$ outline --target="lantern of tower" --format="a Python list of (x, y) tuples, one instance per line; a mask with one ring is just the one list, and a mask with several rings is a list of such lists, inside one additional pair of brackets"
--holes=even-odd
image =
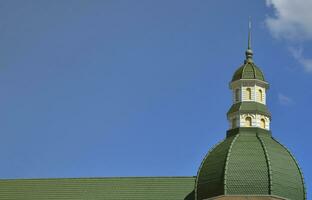
[(266, 93), (269, 88), (269, 84), (265, 81), (264, 76), (261, 70), (257, 67), (253, 61), (253, 52), (251, 48), (251, 41), (250, 30), (249, 32), (248, 47), (246, 51), (246, 58), (243, 65), (237, 69), (233, 76), (232, 80), (229, 85), (232, 91), (233, 95), (233, 103), (232, 107), (228, 110), (227, 116), (229, 123), (229, 129), (234, 129), (240, 127), (258, 127), (264, 129), (269, 130), (270, 128), (271, 115), (266, 106)]

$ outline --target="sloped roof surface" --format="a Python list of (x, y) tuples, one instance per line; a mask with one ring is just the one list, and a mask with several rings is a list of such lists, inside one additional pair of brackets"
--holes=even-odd
[(281, 198), (273, 196), (252, 196), (248, 195), (244, 196), (235, 196), (232, 195), (228, 196), (221, 196), (209, 199), (210, 200), (286, 200), (283, 198)]
[(287, 149), (271, 137), (271, 132), (258, 128), (240, 128), (228, 135), (225, 140), (215, 147), (204, 159), (198, 173), (195, 190), (195, 195), (198, 200), (205, 199), (221, 195), (273, 195), (293, 200), (305, 200), (306, 198), (302, 174), (294, 158)]
[(240, 68), (236, 70), (232, 78), (232, 81), (234, 81), (242, 79), (257, 79), (262, 81), (266, 81), (265, 80), (264, 76), (261, 70), (252, 62), (245, 62)]
[(245, 102), (241, 102), (233, 104), (229, 110), (227, 114), (228, 115), (232, 114), (236, 112), (247, 113), (257, 112), (257, 113), (265, 115), (270, 117), (271, 115), (266, 106), (267, 105), (265, 105), (261, 103), (250, 101), (251, 102), (246, 101)]
[(8, 180), (0, 180), (0, 199), (7, 200), (87, 200), (164, 200), (186, 200), (191, 199), (195, 181), (195, 177), (129, 177), (117, 178), (79, 178), (57, 179), (30, 179)]

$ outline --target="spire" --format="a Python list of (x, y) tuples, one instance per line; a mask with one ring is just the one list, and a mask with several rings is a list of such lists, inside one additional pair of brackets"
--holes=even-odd
[(245, 62), (253, 62), (252, 60), (253, 52), (251, 48), (251, 20), (249, 16), (249, 20), (248, 33), (248, 45), (247, 49), (245, 53), (246, 54), (246, 58)]
[(251, 20), (249, 16), (248, 32), (248, 49), (251, 49)]

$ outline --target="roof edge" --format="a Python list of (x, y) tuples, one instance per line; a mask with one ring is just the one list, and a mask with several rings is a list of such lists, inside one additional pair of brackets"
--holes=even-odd
[(291, 157), (295, 163), (300, 174), (303, 188), (304, 196), (304, 200), (307, 200), (307, 196), (305, 183), (303, 173), (296, 159), (287, 147), (282, 144), (277, 140), (273, 137), (272, 138), (272, 139), (284, 148), (288, 153)]
[(232, 140), (229, 148), (227, 153), (226, 160), (224, 167), (224, 179), (223, 177), (224, 185), (224, 192), (225, 196), (227, 194), (227, 190), (226, 186), (227, 182), (227, 172), (229, 159), (231, 152), (233, 146), (239, 136), (239, 134), (237, 134), (233, 140)]
[(252, 112), (262, 114), (270, 118), (271, 120), (271, 114), (266, 105), (263, 104), (258, 102), (250, 101), (244, 101), (240, 102), (233, 104), (232, 105), (226, 114), (227, 114), (227, 118), (228, 117), (233, 114), (238, 113), (250, 113)]
[(264, 152), (265, 156), (268, 169), (268, 173), (269, 187), (269, 193), (271, 196), (272, 192), (272, 187), (273, 183), (272, 178), (273, 177), (272, 174), (272, 168), (269, 155), (265, 144), (264, 142), (258, 134), (257, 135), (258, 140), (259, 140)]
[(121, 177), (123, 176), (119, 176), (115, 177), (113, 176), (111, 177), (74, 177), (56, 178), (11, 178), (13, 179), (8, 178), (0, 179), (0, 181), (23, 181), (42, 180), (42, 181), (49, 180), (75, 180), (79, 179), (81, 180), (100, 179), (143, 179), (147, 178), (156, 179), (175, 178), (179, 179), (188, 178), (196, 178), (196, 176), (127, 176)]
[(238, 127), (234, 129), (229, 129), (226, 134), (227, 136), (227, 138), (233, 136), (233, 135), (242, 134), (259, 134), (264, 135), (271, 136), (272, 134), (270, 130), (263, 129), (258, 127)]
[(271, 88), (270, 87), (270, 85), (267, 81), (263, 81), (258, 79), (240, 79), (233, 81), (229, 82), (229, 88), (232, 89), (233, 89), (234, 84), (235, 85), (242, 84), (243, 81), (245, 83), (250, 82), (255, 84), (259, 84), (261, 85), (267, 89)]
[(194, 187), (195, 195), (194, 193), (195, 198), (193, 199), (197, 200), (197, 190), (198, 180), (199, 174), (201, 170), (206, 159), (211, 152), (224, 141), (226, 140), (224, 139), (218, 143), (211, 148), (206, 154), (199, 167), (197, 173), (195, 181), (195, 185)]
[(215, 200), (219, 198), (226, 197), (271, 197), (276, 198), (282, 200), (288, 200), (286, 199), (283, 197), (282, 197), (275, 195), (242, 195), (236, 194), (238, 195), (222, 195), (206, 199), (203, 200)]

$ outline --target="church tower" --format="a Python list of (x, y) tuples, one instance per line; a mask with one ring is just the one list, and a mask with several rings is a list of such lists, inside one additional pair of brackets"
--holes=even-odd
[(266, 104), (266, 92), (269, 88), (269, 84), (265, 81), (264, 76), (260, 69), (254, 64), (253, 59), (253, 52), (251, 48), (251, 33), (249, 29), (248, 40), (248, 47), (246, 51), (246, 58), (243, 65), (234, 73), (232, 80), (230, 83), (230, 88), (233, 94), (233, 105), (227, 114), (230, 126), (230, 129), (234, 129), (238, 127), (257, 127), (268, 130), (270, 129), (270, 122), (271, 116), (267, 109)]
[(249, 197), (257, 197), (257, 199), (277, 199), (306, 200), (306, 194), (303, 176), (299, 167), (295, 159), (289, 150), (272, 137), (270, 129), (271, 115), (266, 105), (266, 96), (269, 86), (261, 70), (255, 64), (253, 58), (253, 52), (251, 48), (251, 33), (249, 24), (248, 45), (244, 62), (235, 72), (229, 85), (233, 95), (233, 103), (227, 114), (229, 126), (225, 139), (214, 147), (206, 156), (203, 160), (197, 174), (195, 186), (195, 200), (214, 199), (247, 199)]

